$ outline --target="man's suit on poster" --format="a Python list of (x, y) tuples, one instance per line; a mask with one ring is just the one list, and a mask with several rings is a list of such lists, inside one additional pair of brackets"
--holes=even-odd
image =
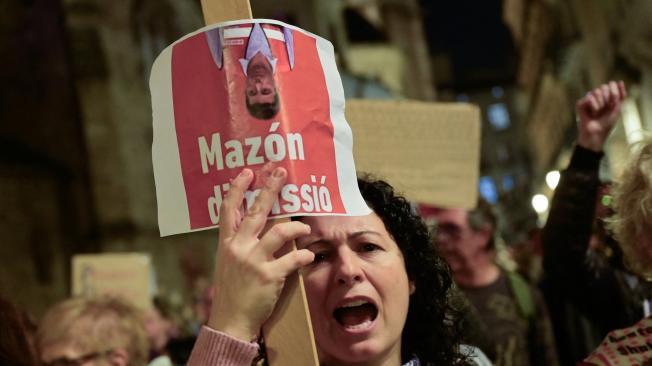
[[(247, 75), (247, 66), (250, 60), (259, 52), (263, 54), (268, 60), (274, 72), (276, 72), (276, 66), (278, 58), (273, 56), (272, 47), (269, 37), (266, 31), (273, 31), (273, 29), (263, 28), (262, 23), (254, 23), (247, 38), (247, 45), (244, 56), (239, 59), (244, 74)], [(224, 62), (224, 49), (226, 45), (225, 31), (233, 29), (239, 29), (235, 26), (233, 27), (222, 27), (209, 30), (205, 33), (209, 48), (214, 61), (218, 69), (222, 69)], [(290, 69), (294, 69), (294, 43), (292, 30), (286, 27), (280, 27), (282, 33)], [(227, 38), (242, 38), (237, 36)]]

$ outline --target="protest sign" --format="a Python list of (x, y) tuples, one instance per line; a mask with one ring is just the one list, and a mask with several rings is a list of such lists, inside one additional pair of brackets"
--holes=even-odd
[(152, 286), (151, 277), (151, 260), (149, 255), (136, 253), (114, 254), (92, 254), (74, 255), (72, 259), (72, 296), (87, 296), (114, 295), (122, 297), (142, 309), (147, 309), (151, 307)]
[(270, 217), (285, 217), (297, 215), (363, 215), (370, 212), (358, 190), (351, 149), (352, 142), (351, 131), (344, 117), (344, 93), (337, 69), (332, 45), (326, 40), (295, 27), (274, 20), (245, 20), (221, 23), (204, 28), (177, 41), (162, 52), (153, 66), (150, 81), (154, 123), (153, 160), (161, 236), (210, 228), (218, 225), (221, 200), (229, 188), (229, 182), (245, 167), (253, 169), (256, 176), (255, 184), (245, 195), (247, 207), (251, 205), (267, 175), (278, 165), (288, 169), (288, 180)]
[(353, 130), (355, 139), (354, 154), (357, 168), (361, 172), (371, 173), (389, 181), (399, 191), (412, 201), (447, 207), (474, 208), (477, 201), (481, 129), (479, 108), (470, 104), (458, 103), (435, 103), (406, 101), (348, 100), (346, 114)]
[[(235, 21), (210, 26), (185, 37), (166, 49), (156, 61), (150, 81), (154, 120), (153, 160), (159, 208), (159, 226), (162, 235), (205, 229), (218, 225), (220, 201), (228, 188), (228, 180), (245, 167), (253, 168), (257, 176), (253, 190), (247, 194), (245, 205), (251, 204), (261, 183), (275, 166), (284, 166), (289, 172), (288, 182), (272, 212), (274, 218), (293, 214), (365, 214), (369, 212), (358, 190), (351, 150), (351, 134), (343, 114), (344, 101), (343, 90), (335, 65), (332, 45), (325, 40), (276, 21)], [(319, 365), (301, 274), (295, 272), (286, 279), (283, 291), (272, 314), (263, 327), (268, 363), (273, 366), (290, 364)], [(206, 24), (237, 18), (252, 18), (248, 0), (201, 1)], [(295, 250), (293, 243), (284, 250)], [(202, 211), (202, 199), (207, 207)]]

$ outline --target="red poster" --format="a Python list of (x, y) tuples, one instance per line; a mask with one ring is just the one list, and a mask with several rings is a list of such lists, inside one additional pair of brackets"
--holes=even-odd
[(340, 79), (336, 69), (332, 46), (328, 41), (294, 27), (270, 19), (224, 23), (207, 28), (186, 37), (169, 47), (159, 56), (152, 70), (151, 83), (154, 118), (154, 136), (153, 153), (161, 234), (165, 235), (214, 227), (219, 224), (219, 208), (223, 195), (229, 190), (229, 181), (245, 167), (253, 169), (258, 179), (246, 194), (246, 204), (251, 205), (265, 176), (278, 166), (288, 169), (288, 180), (272, 213), (273, 218), (294, 215), (360, 215), (369, 212), (358, 191), (351, 149), (351, 131), (344, 118), (344, 98)]

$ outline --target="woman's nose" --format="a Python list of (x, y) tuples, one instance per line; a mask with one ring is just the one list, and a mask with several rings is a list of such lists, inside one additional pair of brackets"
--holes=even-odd
[(345, 252), (340, 254), (339, 257), (336, 270), (336, 279), (339, 284), (348, 285), (349, 286), (362, 281), (363, 277), (363, 273), (359, 261), (355, 253), (350, 251)]

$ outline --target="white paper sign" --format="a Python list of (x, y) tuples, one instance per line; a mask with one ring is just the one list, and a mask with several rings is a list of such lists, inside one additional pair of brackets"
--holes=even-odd
[(249, 20), (221, 23), (207, 27), (185, 37), (164, 50), (153, 66), (150, 81), (153, 111), (153, 161), (158, 203), (159, 227), (162, 236), (210, 228), (218, 226), (220, 205), (232, 179), (244, 168), (251, 168), (257, 177), (245, 196), (247, 205), (251, 205), (265, 179), (276, 166), (284, 167), (288, 172), (288, 179), (272, 212), (272, 218), (299, 215), (362, 215), (370, 213), (358, 189), (353, 159), (351, 130), (344, 117), (344, 97), (342, 84), (336, 68), (333, 48), (330, 42), (295, 27), (274, 20)]

